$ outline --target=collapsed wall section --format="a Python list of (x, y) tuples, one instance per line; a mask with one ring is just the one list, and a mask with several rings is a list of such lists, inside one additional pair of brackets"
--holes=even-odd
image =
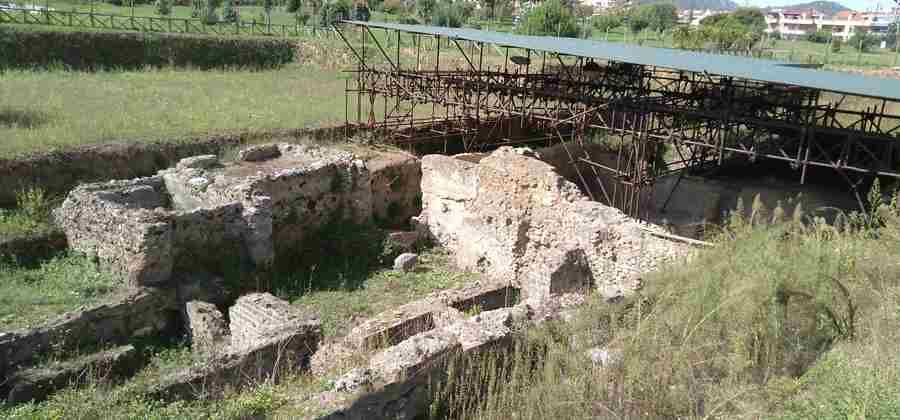
[(617, 209), (589, 200), (577, 187), (554, 171), (552, 166), (539, 160), (529, 150), (504, 147), (478, 159), (431, 155), (422, 158), (423, 211), (418, 220), (438, 243), (451, 250), (461, 268), (478, 270), (491, 276), (519, 283), (526, 298), (542, 299), (548, 295), (597, 287), (604, 296), (611, 297), (627, 293), (639, 285), (641, 274), (686, 252), (685, 246), (650, 235), (646, 230), (655, 228), (628, 217)]

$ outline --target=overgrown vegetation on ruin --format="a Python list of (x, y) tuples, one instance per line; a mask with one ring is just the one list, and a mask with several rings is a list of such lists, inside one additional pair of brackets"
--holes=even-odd
[(509, 355), (490, 355), (484, 362), (461, 373), (461, 388), (450, 385), (438, 390), (432, 417), (495, 419), (601, 418), (891, 418), (900, 412), (900, 358), (895, 350), (900, 344), (900, 264), (900, 209), (896, 201), (882, 205), (877, 217), (851, 216), (830, 227), (820, 220), (804, 225), (779, 212), (756, 211), (751, 219), (732, 218), (714, 249), (702, 252), (692, 262), (647, 276), (646, 289), (622, 302), (611, 304), (593, 298), (572, 323), (553, 322), (526, 334)]

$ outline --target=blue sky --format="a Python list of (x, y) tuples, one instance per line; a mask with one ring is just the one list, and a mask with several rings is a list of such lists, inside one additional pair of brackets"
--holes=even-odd
[[(880, 3), (883, 9), (887, 9), (890, 5), (895, 4), (893, 0), (838, 0), (836, 1), (852, 9), (860, 11), (873, 10)], [(780, 6), (807, 2), (808, 0), (733, 0), (740, 5), (747, 5), (764, 7), (765, 6)]]

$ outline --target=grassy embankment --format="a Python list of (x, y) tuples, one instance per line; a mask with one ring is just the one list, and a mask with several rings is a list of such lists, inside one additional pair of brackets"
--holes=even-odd
[[(646, 278), (647, 289), (621, 303), (608, 304), (595, 298), (570, 324), (555, 322), (529, 332), (509, 355), (492, 355), (462, 375), (459, 385), (436, 390), (435, 418), (499, 419), (596, 418), (767, 418), (797, 419), (896, 418), (900, 410), (900, 358), (896, 350), (900, 344), (900, 211), (896, 202), (884, 205), (880, 221), (858, 217), (846, 219), (838, 228), (815, 222), (803, 225), (775, 212), (757, 211), (751, 220), (733, 220), (714, 249), (702, 251), (691, 262), (670, 267)], [(608, 351), (612, 361), (597, 364), (589, 355), (590, 349)]]

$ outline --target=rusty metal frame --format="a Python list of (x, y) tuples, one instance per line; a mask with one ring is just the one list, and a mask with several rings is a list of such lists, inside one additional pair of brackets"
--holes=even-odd
[[(361, 131), (377, 132), (383, 141), (408, 147), (444, 141), (443, 151), (450, 150), (453, 141), (458, 151), (481, 151), (502, 145), (525, 144), (592, 144), (594, 133), (603, 133), (617, 161), (613, 167), (591, 157), (587, 147), (577, 156), (564, 146), (582, 184), (598, 183), (602, 191), (598, 198), (638, 218), (645, 215), (646, 190), (661, 176), (677, 173), (676, 189), (682, 175), (727, 165), (737, 159), (781, 161), (797, 171), (800, 184), (808, 182), (810, 168), (830, 168), (842, 176), (864, 206), (859, 189), (861, 180), (884, 177), (900, 179), (897, 142), (900, 137), (900, 116), (887, 112), (889, 101), (850, 97), (814, 89), (611, 61), (603, 62), (572, 56), (523, 50), (524, 64), (512, 62), (508, 46), (494, 58), (504, 60), (496, 69), (484, 66), (486, 44), (431, 35), (396, 32), (396, 37), (386, 36), (383, 41), (395, 43), (397, 54), (395, 63), (369, 28), (359, 27), (364, 32), (359, 47), (342, 34), (346, 27), (335, 29), (358, 61), (346, 88), (348, 136)], [(415, 64), (403, 67), (401, 53), (403, 36), (412, 37), (415, 48)], [(370, 38), (390, 65), (380, 65), (366, 58), (366, 38)], [(603, 174), (616, 180), (609, 191), (599, 180)], [(453, 69), (451, 53), (458, 52), (463, 60)], [(376, 121), (378, 99), (382, 99), (383, 117)], [(542, 57), (539, 71), (535, 72), (532, 57)], [(862, 103), (864, 99), (871, 104), (858, 110), (849, 104)], [(357, 118), (349, 118), (353, 104), (357, 109)]]

